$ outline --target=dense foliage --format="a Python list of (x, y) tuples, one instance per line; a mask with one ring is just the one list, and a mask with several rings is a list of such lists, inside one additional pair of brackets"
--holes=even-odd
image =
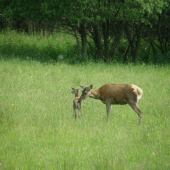
[(169, 23), (170, 15), (170, 2), (167, 0), (123, 0), (98, 0), (94, 1), (86, 0), (61, 0), (63, 1), (55, 0), (47, 1), (43, 0), (39, 1), (0, 0), (0, 28), (2, 30), (10, 26), (12, 29), (19, 30), (30, 33), (42, 33), (44, 36), (55, 31), (69, 33), (75, 37), (77, 44), (77, 49), (79, 56), (83, 56), (85, 59), (89, 56), (96, 60), (100, 60), (109, 61), (114, 60), (127, 62), (130, 61), (136, 62), (137, 61), (163, 63), (170, 62), (169, 52), (170, 54), (170, 27)]

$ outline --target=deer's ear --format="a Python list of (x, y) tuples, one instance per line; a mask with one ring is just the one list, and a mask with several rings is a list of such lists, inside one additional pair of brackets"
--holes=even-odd
[(88, 91), (90, 91), (93, 87), (93, 85), (91, 85), (88, 87)]
[(72, 87), (71, 86), (72, 90), (76, 90)]
[(78, 85), (83, 89), (87, 86), (84, 86)]

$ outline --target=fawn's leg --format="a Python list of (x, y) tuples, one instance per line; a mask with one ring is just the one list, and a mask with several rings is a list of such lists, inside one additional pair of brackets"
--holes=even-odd
[(76, 108), (73, 104), (73, 117), (77, 118), (75, 117), (77, 117)]

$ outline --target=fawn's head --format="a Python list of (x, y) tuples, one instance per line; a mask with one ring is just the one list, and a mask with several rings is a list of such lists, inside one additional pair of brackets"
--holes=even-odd
[(79, 95), (80, 88), (78, 89), (72, 88), (73, 91), (70, 93), (75, 94), (76, 97), (80, 96)]

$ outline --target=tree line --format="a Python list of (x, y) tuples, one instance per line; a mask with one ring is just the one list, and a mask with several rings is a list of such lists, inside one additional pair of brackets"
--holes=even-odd
[(156, 62), (170, 62), (170, 15), (170, 0), (70, 0), (48, 0), (50, 1), (42, 0), (35, 1), (31, 0), (0, 0), (0, 29), (3, 30), (10, 26), (13, 29), (31, 33), (41, 33), (43, 34), (58, 31), (72, 34), (76, 39), (79, 55), (85, 58), (88, 56), (92, 56), (96, 60), (103, 60), (106, 62), (116, 59), (126, 62), (130, 61), (134, 62), (138, 61), (149, 62), (149, 61)]

